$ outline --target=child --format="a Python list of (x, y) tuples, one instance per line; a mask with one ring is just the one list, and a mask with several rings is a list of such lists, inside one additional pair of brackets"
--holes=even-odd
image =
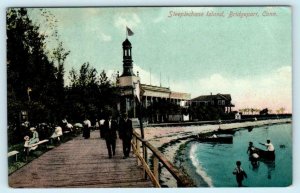
[(24, 151), (28, 153), (30, 152), (28, 151), (35, 150), (38, 146), (39, 145), (34, 145), (30, 144), (30, 140), (29, 136), (25, 136), (24, 139), (25, 140), (24, 147)]
[(236, 175), (236, 180), (238, 184), (238, 187), (242, 187), (243, 186), (242, 182), (245, 176), (246, 179), (247, 177), (247, 175), (241, 167), (241, 162), (239, 161), (237, 161), (236, 164), (237, 167), (234, 169), (233, 174)]

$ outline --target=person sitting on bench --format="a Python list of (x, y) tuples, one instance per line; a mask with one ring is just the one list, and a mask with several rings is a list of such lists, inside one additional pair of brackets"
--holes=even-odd
[(25, 140), (24, 147), (24, 152), (28, 153), (29, 151), (34, 150), (39, 146), (37, 145), (30, 144), (30, 140), (29, 136), (25, 136), (24, 139)]
[(53, 140), (56, 139), (59, 141), (60, 141), (60, 137), (63, 135), (62, 128), (60, 126), (56, 126), (54, 132), (51, 136), (50, 138), (51, 140), (51, 144), (53, 144)]
[(32, 138), (29, 139), (29, 145), (34, 144), (38, 142), (39, 142), (39, 136), (38, 132), (37, 132), (35, 127), (31, 127), (30, 130), (33, 134)]
[(39, 146), (37, 145), (33, 145), (39, 142), (39, 137), (38, 132), (37, 132), (35, 127), (31, 127), (30, 130), (33, 134), (32, 138), (29, 138), (29, 136), (25, 136), (24, 139), (25, 140), (24, 147), (24, 152), (25, 150), (28, 155), (29, 151), (34, 150)]

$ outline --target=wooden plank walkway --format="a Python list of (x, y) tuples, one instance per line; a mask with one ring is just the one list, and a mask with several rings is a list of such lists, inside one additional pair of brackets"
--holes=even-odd
[(116, 155), (111, 159), (109, 159), (106, 147), (105, 140), (99, 138), (99, 131), (91, 131), (91, 139), (84, 139), (80, 136), (57, 147), (47, 152), (12, 174), (8, 178), (10, 187), (18, 188), (29, 187), (41, 188), (44, 187), (92, 187), (96, 188), (113, 187), (153, 187), (151, 180), (143, 180), (143, 172), (142, 168), (137, 166), (137, 162), (136, 157), (131, 154), (129, 159), (122, 159), (123, 155), (122, 150), (122, 143), (120, 139), (117, 140)]

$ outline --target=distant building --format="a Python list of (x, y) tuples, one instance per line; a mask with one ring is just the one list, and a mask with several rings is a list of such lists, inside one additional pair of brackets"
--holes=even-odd
[(191, 96), (189, 93), (174, 92), (169, 89), (171, 88), (155, 86), (143, 84), (141, 84), (141, 87), (143, 91), (142, 101), (143, 101), (145, 107), (148, 107), (151, 103), (152, 105), (153, 101), (163, 100), (171, 102), (175, 104), (183, 106), (182, 103), (182, 102), (190, 100)]
[[(184, 105), (187, 100), (188, 102), (191, 98), (191, 95), (188, 93), (184, 93), (171, 91), (171, 89), (167, 87), (148, 85), (144, 84), (138, 84), (141, 82), (141, 78), (133, 72), (132, 47), (131, 42), (127, 39), (122, 43), (123, 49), (123, 73), (117, 77), (117, 85), (119, 88), (121, 97), (119, 107), (119, 112), (127, 112), (130, 117), (137, 117), (137, 107), (136, 86), (140, 85), (140, 89), (139, 89), (141, 93), (140, 98), (142, 106), (146, 109), (150, 106), (156, 103), (160, 103), (168, 102), (179, 105)], [(160, 114), (157, 111), (156, 115), (150, 119), (154, 122), (160, 121), (159, 122), (166, 120), (167, 115)]]
[(237, 120), (241, 120), (241, 115), (238, 111), (235, 115), (235, 119)]
[(230, 94), (221, 94), (219, 93), (215, 95), (209, 94), (211, 95), (202, 95), (197, 97), (190, 100), (190, 105), (205, 106), (210, 106), (217, 107), (223, 109), (224, 114), (225, 113), (229, 113), (233, 110), (230, 108), (234, 107), (234, 103), (233, 105), (231, 101), (232, 101), (231, 96)]

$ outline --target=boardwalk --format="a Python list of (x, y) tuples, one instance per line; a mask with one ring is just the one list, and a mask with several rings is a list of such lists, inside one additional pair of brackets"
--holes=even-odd
[(27, 187), (92, 187), (96, 188), (107, 187), (152, 187), (152, 184), (150, 180), (144, 180), (142, 170), (137, 164), (136, 158), (131, 153), (131, 157), (127, 159), (122, 159), (122, 142), (118, 139), (117, 141), (116, 156), (111, 159), (108, 159), (107, 151), (104, 139), (99, 139), (99, 131), (92, 131), (90, 139), (86, 140), (81, 137), (78, 137), (59, 146), (49, 151), (9, 176), (9, 185), (16, 188)]

